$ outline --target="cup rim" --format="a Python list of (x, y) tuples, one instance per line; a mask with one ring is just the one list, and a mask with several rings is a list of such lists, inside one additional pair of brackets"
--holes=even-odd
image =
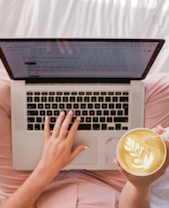
[[(134, 128), (130, 130), (129, 130), (122, 135), (119, 140), (117, 144), (116, 153), (117, 159), (121, 167), (127, 172), (133, 175), (138, 176), (148, 176), (153, 174), (157, 172), (164, 164), (166, 160), (167, 154), (167, 148), (165, 144), (164, 139), (157, 133), (153, 130), (148, 128), (141, 127), (139, 128)], [(161, 166), (158, 166), (155, 170), (150, 173), (141, 174), (137, 173), (135, 173), (129, 170), (125, 167), (123, 165), (120, 159), (118, 152), (118, 148), (122, 139), (128, 134), (131, 132), (136, 131), (138, 130), (145, 130), (155, 134), (156, 135), (160, 138), (164, 148), (164, 155), (163, 160), (160, 165)]]

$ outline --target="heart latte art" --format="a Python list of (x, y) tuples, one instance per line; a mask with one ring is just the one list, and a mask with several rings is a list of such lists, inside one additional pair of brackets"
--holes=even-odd
[(148, 129), (134, 129), (123, 136), (119, 142), (117, 150), (117, 156), (120, 163), (124, 169), (133, 174), (142, 176), (151, 174), (153, 173), (161, 167), (165, 160), (166, 156), (166, 148), (161, 138), (155, 133)]

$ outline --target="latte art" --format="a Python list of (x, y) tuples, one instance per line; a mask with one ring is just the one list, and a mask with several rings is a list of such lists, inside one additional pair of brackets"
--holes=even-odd
[(140, 144), (135, 142), (135, 140), (129, 137), (128, 137), (126, 141), (126, 143), (124, 147), (127, 152), (128, 150), (128, 154), (132, 157), (133, 157), (133, 163), (132, 161), (131, 166), (137, 169), (143, 169), (143, 167), (146, 171), (150, 167), (153, 162), (154, 158), (154, 156), (150, 148), (145, 148), (145, 147), (140, 145)]
[(123, 136), (118, 145), (117, 153), (119, 162), (127, 171), (136, 175), (145, 175), (150, 174), (154, 172), (161, 167), (161, 166), (165, 160), (166, 154), (166, 148), (161, 138), (155, 133), (148, 129), (136, 129), (129, 132)]

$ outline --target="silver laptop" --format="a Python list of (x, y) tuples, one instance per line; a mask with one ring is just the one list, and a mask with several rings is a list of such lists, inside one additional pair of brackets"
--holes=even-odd
[(70, 109), (74, 111), (74, 115), (72, 123), (76, 116), (81, 116), (81, 121), (73, 148), (77, 145), (83, 143), (88, 144), (89, 148), (81, 153), (66, 169), (115, 169), (113, 159), (116, 155), (116, 146), (119, 139), (123, 133), (130, 129), (144, 126), (144, 86), (142, 81), (149, 71), (165, 41), (160, 39), (0, 39), (0, 53), (2, 61), (12, 81), (11, 86), (12, 140), (12, 145), (13, 165), (15, 169), (24, 170), (31, 170), (35, 168), (41, 156), (44, 139), (43, 133), (44, 121), (44, 116), (50, 116), (51, 131), (57, 118), (61, 110), (67, 113)]

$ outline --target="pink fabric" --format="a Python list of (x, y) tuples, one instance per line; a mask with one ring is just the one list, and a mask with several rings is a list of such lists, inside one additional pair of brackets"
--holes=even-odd
[(145, 100), (145, 127), (152, 128), (160, 124), (165, 127), (168, 127), (169, 125), (169, 73), (163, 73), (159, 74), (149, 75), (145, 80), (146, 89)]
[[(41, 208), (66, 207), (78, 208), (95, 207), (102, 207), (106, 208), (111, 207), (118, 207), (119, 192), (122, 188), (125, 182), (124, 178), (120, 175), (118, 171), (88, 171), (83, 170), (79, 171), (62, 171), (59, 176), (54, 179), (52, 183), (48, 185), (41, 196), (36, 203), (36, 207)], [(0, 76), (0, 189), (1, 197), (5, 199), (19, 187), (28, 176), (30, 172), (22, 171), (17, 171), (12, 168), (11, 157), (11, 144), (10, 121), (10, 90), (9, 85), (10, 81), (6, 74), (2, 73)], [(165, 127), (169, 126), (169, 113), (168, 109), (169, 99), (169, 75), (165, 74), (151, 75), (145, 81), (146, 88), (145, 105), (145, 126), (150, 128), (154, 127), (160, 123)]]
[(55, 180), (47, 189), (41, 196), (36, 205), (39, 208), (53, 208), (57, 206), (60, 207), (65, 208), (69, 207), (76, 208), (74, 207), (83, 208), (103, 208), (101, 207), (108, 208), (114, 208), (118, 207), (118, 202), (120, 193), (113, 188), (109, 185), (92, 177), (90, 177), (84, 173), (82, 173), (78, 171), (64, 171), (66, 172), (62, 172), (61, 180), (55, 179)]

